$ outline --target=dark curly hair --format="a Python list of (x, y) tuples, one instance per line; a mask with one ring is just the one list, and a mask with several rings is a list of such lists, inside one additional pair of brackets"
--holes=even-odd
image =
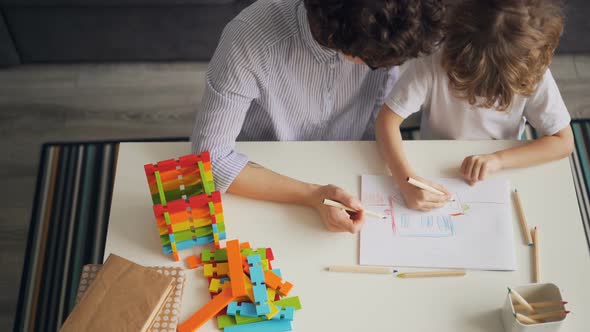
[(425, 54), (431, 53), (441, 41), (443, 37), (444, 5), (442, 0), (304, 0), (312, 33), (318, 43), (328, 48), (340, 51), (344, 54), (360, 58), (368, 65), (372, 67), (388, 67), (401, 64), (407, 60)]

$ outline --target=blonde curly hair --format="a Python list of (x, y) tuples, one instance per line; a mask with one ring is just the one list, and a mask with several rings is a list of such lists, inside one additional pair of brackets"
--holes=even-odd
[(466, 0), (456, 5), (451, 11), (446, 27), (446, 37), (442, 52), (442, 66), (446, 70), (452, 89), (458, 97), (465, 98), (472, 105), (504, 111), (508, 109), (515, 95), (531, 96), (549, 66), (563, 30), (563, 17), (560, 2), (548, 0), (490, 0), (486, 1)]

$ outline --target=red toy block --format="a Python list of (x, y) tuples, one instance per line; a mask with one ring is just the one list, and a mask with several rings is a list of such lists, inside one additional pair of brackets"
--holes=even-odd
[(273, 252), (271, 248), (266, 248), (266, 259), (269, 260), (269, 264), (270, 262), (270, 261), (274, 260), (274, 256)]
[(177, 327), (177, 332), (194, 332), (203, 325), (209, 320), (216, 316), (217, 312), (218, 313), (228, 306), (235, 298), (232, 293), (232, 287), (228, 287), (224, 289), (208, 303), (200, 309), (187, 320)]
[(189, 269), (195, 269), (202, 265), (202, 262), (200, 257), (196, 255), (192, 255), (187, 258), (187, 264)]
[(229, 275), (231, 282), (232, 293), (236, 297), (246, 296), (246, 291), (245, 284), (243, 279), (242, 258), (240, 251), (239, 244), (239, 240), (232, 240), (227, 242), (227, 254), (229, 270)]

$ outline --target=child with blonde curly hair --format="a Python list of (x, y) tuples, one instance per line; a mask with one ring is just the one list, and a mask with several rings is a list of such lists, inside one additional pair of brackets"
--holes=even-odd
[[(443, 187), (421, 178), (414, 173), (403, 152), (400, 125), (410, 114), (423, 110), (420, 134), (423, 139), (450, 139), (473, 140), (496, 139), (521, 139), (527, 122), (544, 136), (510, 149), (466, 157), (460, 167), (462, 176), (471, 184), (484, 179), (491, 173), (504, 169), (530, 166), (563, 158), (571, 154), (574, 146), (569, 114), (554, 80), (548, 68), (563, 29), (563, 16), (558, 2), (549, 0), (493, 0), (487, 1), (463, 0), (453, 8), (446, 30), (446, 38), (438, 51), (411, 63), (392, 90), (376, 120), (376, 131), (379, 148), (404, 196), (407, 205), (412, 208), (426, 211), (444, 205), (450, 195)], [(406, 183), (407, 176), (419, 179), (445, 192), (446, 196), (432, 194)]]

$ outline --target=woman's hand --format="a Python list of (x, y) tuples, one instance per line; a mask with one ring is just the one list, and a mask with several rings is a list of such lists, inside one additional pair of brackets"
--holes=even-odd
[[(323, 186), (318, 186), (312, 193), (310, 199), (310, 205), (316, 209), (320, 215), (322, 220), (328, 229), (333, 232), (344, 232), (357, 233), (361, 230), (364, 223), (363, 207), (360, 200), (338, 187), (333, 185), (327, 185)], [(330, 199), (341, 203), (357, 211), (358, 212), (348, 212), (342, 209), (323, 205), (323, 199)]]

